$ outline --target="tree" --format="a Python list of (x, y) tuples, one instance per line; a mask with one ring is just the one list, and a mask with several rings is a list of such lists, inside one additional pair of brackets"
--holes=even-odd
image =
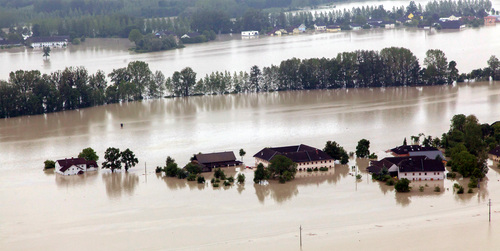
[(289, 158), (285, 156), (281, 155), (277, 155), (272, 158), (268, 167), (268, 172), (269, 170), (270, 177), (279, 177), (280, 181), (282, 180), (287, 181), (293, 180), (297, 171), (297, 164), (295, 163)]
[(405, 136), (403, 143), (403, 146), (406, 146), (407, 144), (407, 140)]
[(185, 170), (191, 174), (198, 174), (202, 172), (202, 170), (201, 166), (192, 162), (188, 163), (184, 168)]
[(262, 163), (259, 163), (256, 168), (256, 170), (254, 173), (254, 181), (255, 183), (259, 183), (264, 180), (267, 180), (269, 177), (269, 175), (267, 171)]
[(496, 56), (492, 55), (487, 62), (491, 73), (492, 75), (490, 76), (494, 79), (492, 80), (500, 80), (500, 61)]
[(447, 59), (443, 51), (436, 49), (431, 49), (426, 52), (426, 58), (424, 59), (424, 63), (427, 67), (424, 74), (424, 77), (428, 85), (440, 85), (446, 83), (447, 78), (448, 74), (447, 75), (448, 64)]
[(46, 160), (45, 162), (44, 160), (44, 170), (48, 169), (52, 169), (55, 168), (55, 161), (50, 160)]
[(452, 155), (452, 170), (455, 170), (461, 174), (465, 177), (468, 177), (472, 175), (477, 165), (477, 157), (465, 150), (463, 151)]
[(176, 177), (179, 169), (177, 163), (176, 164), (174, 160), (173, 162), (168, 163), (166, 167), (165, 168), (165, 173), (167, 177)]
[(331, 157), (336, 160), (340, 160), (341, 164), (345, 165), (346, 164), (348, 163), (349, 157), (347, 153), (344, 149), (344, 148), (334, 141), (327, 141), (323, 150), (326, 153)]
[(237, 176), (237, 182), (240, 184), (244, 184), (245, 180), (245, 175), (243, 173), (239, 173)]
[(121, 158), (120, 150), (117, 148), (109, 147), (105, 152), (105, 153), (104, 157), (106, 161), (103, 162), (102, 167), (103, 168), (110, 168), (113, 173), (115, 169), (121, 169), (121, 161), (120, 156)]
[(79, 158), (83, 158), (88, 161), (97, 161), (99, 158), (95, 151), (90, 147), (83, 149), (82, 152), (80, 152), (78, 156)]
[(246, 153), (244, 150), (245, 149), (240, 149), (239, 152), (239, 154), (243, 162), (243, 158)]
[(141, 40), (143, 37), (142, 33), (137, 29), (132, 29), (129, 34), (128, 37), (128, 39), (132, 42), (134, 42), (137, 46), (137, 42)]
[(370, 141), (369, 141), (365, 139), (360, 139), (362, 140), (358, 141), (358, 144), (356, 148), (356, 156), (359, 158), (364, 158), (370, 155), (369, 146), (370, 148)]
[(398, 180), (395, 185), (395, 188), (397, 192), (409, 192), (410, 190), (410, 186), (409, 188), (410, 181), (408, 179), (404, 178)]
[(128, 169), (133, 167), (138, 163), (138, 159), (136, 158), (134, 154), (131, 150), (127, 148), (127, 149), (120, 153), (121, 157), (121, 159), (120, 160), (122, 164), (123, 162), (125, 166), (125, 170), (128, 171)]
[(49, 46), (44, 46), (43, 49), (43, 58), (44, 56), (46, 60), (50, 55), (51, 49)]

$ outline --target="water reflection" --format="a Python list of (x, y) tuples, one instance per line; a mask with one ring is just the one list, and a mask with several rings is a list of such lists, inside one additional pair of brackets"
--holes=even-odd
[[(410, 184), (412, 190), (408, 193), (401, 193), (395, 192), (395, 197), (397, 204), (398, 204), (404, 207), (408, 206), (411, 202), (411, 198), (427, 197), (438, 197), (444, 195), (445, 191), (444, 184), (444, 180), (437, 181), (412, 181)], [(439, 192), (435, 192), (435, 187), (440, 186)], [(422, 186), (424, 190), (422, 192), (418, 189)], [(391, 186), (391, 190), (395, 190), (393, 186)], [(381, 187), (386, 185), (380, 182), (381, 183)]]
[(125, 172), (116, 172), (114, 173), (108, 172), (102, 174), (102, 180), (104, 181), (106, 188), (106, 192), (109, 198), (120, 198), (124, 194), (129, 195), (133, 195), (134, 192), (139, 181), (139, 177), (135, 173)]
[(70, 175), (66, 176), (66, 175), (55, 174), (55, 177), (56, 185), (61, 188), (66, 188), (75, 186), (79, 186), (91, 184), (94, 184), (98, 175), (99, 171), (91, 171), (87, 172), (83, 173), (85, 174), (77, 175)]
[(316, 172), (308, 173), (304, 171), (297, 173), (296, 178), (292, 181), (282, 184), (275, 180), (271, 180), (267, 185), (254, 184), (254, 188), (259, 202), (264, 203), (266, 198), (270, 198), (274, 200), (278, 203), (282, 203), (290, 199), (299, 194), (299, 187), (304, 186), (318, 186), (324, 183), (335, 184), (342, 178), (347, 176), (349, 172), (349, 167), (346, 165), (336, 165), (335, 167), (326, 172)]

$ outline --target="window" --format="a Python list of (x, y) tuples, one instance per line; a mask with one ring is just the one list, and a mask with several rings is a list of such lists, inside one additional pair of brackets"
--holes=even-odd
[(405, 176), (407, 176), (407, 173), (405, 173)]
[(427, 173), (424, 173), (424, 175), (427, 175)]
[(420, 177), (421, 175), (421, 173), (419, 172)]

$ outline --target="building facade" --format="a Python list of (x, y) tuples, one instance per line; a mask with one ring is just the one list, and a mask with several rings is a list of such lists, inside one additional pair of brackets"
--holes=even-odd
[(98, 167), (97, 163), (94, 161), (88, 161), (83, 158), (73, 158), (69, 159), (65, 159), (57, 160), (55, 164), (55, 172), (62, 175), (71, 175), (82, 174), (88, 171), (95, 171), (99, 168)]
[(282, 155), (289, 158), (294, 162), (297, 163), (297, 170), (307, 170), (307, 168), (334, 167), (334, 159), (327, 154), (321, 150), (307, 145), (302, 144), (298, 145), (281, 147), (264, 148), (253, 156), (255, 159), (255, 166), (262, 163), (264, 167), (268, 167), (273, 157), (277, 155)]

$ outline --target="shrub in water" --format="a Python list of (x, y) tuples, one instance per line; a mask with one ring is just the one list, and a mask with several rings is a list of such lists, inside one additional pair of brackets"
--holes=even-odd
[(312, 172), (313, 171), (312, 168), (307, 168), (307, 172)]
[(469, 188), (468, 191), (468, 193), (473, 193), (473, 189), (471, 188)]
[(328, 171), (328, 168), (326, 167), (320, 167), (320, 169), (318, 170), (323, 171)]
[(215, 182), (216, 183), (220, 183), (220, 179), (216, 179)]
[(279, 176), (279, 183), (285, 183), (286, 181), (285, 177), (283, 176)]
[(215, 181), (215, 179), (213, 177), (211, 180), (212, 185)]
[(198, 176), (197, 178), (197, 182), (200, 184), (205, 183), (205, 178), (202, 176)]
[(243, 184), (245, 181), (245, 175), (241, 173), (239, 173), (237, 177), (237, 180), (239, 184)]
[(419, 186), (419, 191), (422, 192), (424, 191), (424, 186), (419, 185), (421, 186)]
[(393, 178), (389, 178), (386, 182), (386, 185), (392, 186), (395, 185), (395, 182)]
[(441, 190), (439, 186), (437, 186), (434, 188), (434, 192), (440, 192)]
[(358, 180), (362, 178), (362, 176), (363, 175), (360, 174), (356, 175), (356, 179), (358, 179)]
[(155, 173), (161, 173), (163, 170), (163, 168), (159, 166), (157, 166), (155, 170)]
[(216, 188), (214, 187), (219, 187), (219, 183), (213, 183), (213, 187)]
[(227, 178), (227, 182), (228, 181), (231, 183), (235, 182), (234, 181), (234, 177), (231, 176)]
[(190, 173), (187, 178), (188, 181), (195, 181), (196, 179), (196, 174)]
[(312, 170), (316, 172), (319, 171), (318, 167), (316, 167)]
[(225, 185), (223, 186), (229, 186), (232, 184), (230, 182), (226, 180), (226, 182), (225, 180), (223, 184)]
[(463, 194), (464, 193), (464, 189), (461, 185), (458, 189), (457, 194)]

